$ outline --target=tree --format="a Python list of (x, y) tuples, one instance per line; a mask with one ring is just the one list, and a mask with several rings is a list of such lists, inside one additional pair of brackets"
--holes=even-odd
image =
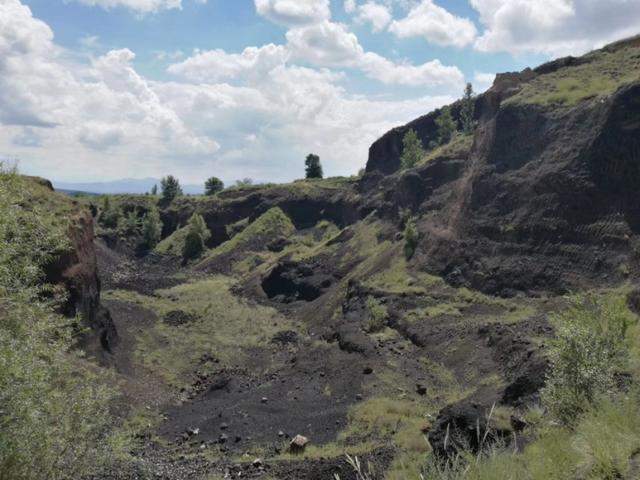
[(313, 154), (309, 154), (305, 160), (306, 170), (306, 178), (311, 179), (315, 178), (322, 179), (323, 177), (323, 170), (320, 161), (320, 156)]
[(205, 248), (205, 242), (212, 236), (202, 216), (196, 213), (194, 213), (188, 223), (188, 231), (183, 248), (183, 258), (186, 260), (197, 258), (201, 255)]
[(161, 239), (162, 224), (158, 210), (156, 208), (152, 208), (145, 216), (143, 220), (142, 230), (144, 246), (150, 250), (154, 248), (158, 244)]
[(205, 181), (205, 195), (211, 196), (216, 194), (224, 189), (224, 184), (219, 178), (215, 177), (211, 177)]
[(180, 185), (178, 179), (171, 175), (169, 175), (161, 180), (162, 200), (166, 202), (170, 202), (183, 193)]
[(157, 184), (154, 184), (154, 185), (151, 190), (151, 195), (157, 195), (158, 189)]
[(473, 131), (475, 126), (474, 118), (475, 112), (475, 103), (472, 83), (467, 83), (462, 101), (462, 105), (460, 114), (463, 132), (470, 135)]
[(452, 116), (450, 107), (449, 106), (443, 108), (439, 116), (435, 121), (436, 125), (438, 129), (438, 142), (440, 145), (444, 145), (450, 142), (454, 134), (457, 130), (456, 124)]
[(423, 158), (425, 151), (424, 153), (423, 145), (420, 139), (419, 139), (415, 130), (411, 129), (403, 136), (403, 151), (401, 157), (401, 165), (403, 169), (412, 168)]

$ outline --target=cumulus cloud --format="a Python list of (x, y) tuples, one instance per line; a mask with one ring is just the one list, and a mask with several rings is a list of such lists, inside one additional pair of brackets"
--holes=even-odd
[[(0, 8), (0, 156), (19, 159), (26, 171), (62, 180), (156, 176), (173, 173), (190, 182), (198, 182), (213, 170), (227, 181), (249, 176), (259, 180), (286, 181), (303, 175), (303, 158), (310, 150), (319, 153), (329, 174), (352, 174), (365, 164), (369, 144), (389, 129), (454, 99), (449, 96), (428, 96), (401, 101), (368, 99), (349, 94), (343, 86), (344, 74), (316, 65), (312, 68), (290, 64), (290, 45), (253, 47), (236, 54), (221, 51), (199, 52), (170, 68), (177, 81), (152, 81), (140, 74), (134, 66), (135, 53), (126, 48), (107, 52), (84, 63), (54, 43), (52, 30), (18, 0), (2, 0)], [(319, 56), (318, 63), (353, 64), (358, 68), (374, 70), (384, 63), (364, 52), (354, 35), (338, 54)]]
[(406, 63), (398, 64), (372, 52), (365, 52), (356, 35), (348, 30), (343, 24), (326, 21), (311, 26), (290, 30), (287, 34), (288, 45), (292, 53), (292, 58), (309, 62), (317, 66), (328, 67), (344, 67), (360, 69), (369, 77), (380, 81), (386, 84), (392, 84), (416, 86), (425, 86), (448, 85), (453, 89), (459, 89), (463, 81), (463, 76), (460, 70), (454, 66), (444, 66), (438, 59), (417, 66)]
[(183, 62), (171, 65), (168, 70), (172, 74), (181, 75), (193, 80), (212, 83), (211, 82), (234, 78), (240, 75), (262, 76), (285, 62), (290, 54), (286, 47), (269, 44), (262, 47), (248, 47), (240, 54), (230, 54), (220, 49), (202, 52), (198, 51)]
[(415, 37), (424, 37), (428, 42), (444, 46), (463, 47), (472, 43), (476, 36), (476, 28), (471, 20), (453, 15), (445, 9), (435, 4), (430, 0), (423, 0), (411, 10), (405, 18), (393, 21), (389, 28), (391, 32), (400, 38)]
[(549, 55), (580, 54), (615, 40), (638, 33), (640, 22), (640, 0), (470, 0), (471, 5), (480, 13), (480, 20), (485, 29), (474, 45), (478, 50), (490, 52), (505, 51), (516, 54), (526, 52), (544, 53)]
[(331, 18), (329, 0), (254, 0), (257, 13), (276, 23), (287, 26), (297, 26), (319, 22)]
[(369, 1), (366, 3), (357, 7), (357, 12), (356, 21), (360, 23), (370, 23), (374, 32), (381, 32), (388, 26), (392, 19), (392, 15), (388, 7), (379, 3)]

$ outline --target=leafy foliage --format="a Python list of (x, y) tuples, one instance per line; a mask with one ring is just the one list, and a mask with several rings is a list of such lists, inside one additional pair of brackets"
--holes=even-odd
[(320, 161), (320, 157), (314, 154), (310, 154), (306, 157), (305, 164), (306, 168), (305, 171), (307, 179), (312, 179), (316, 178), (323, 179), (323, 170)]
[(219, 178), (215, 177), (211, 177), (205, 181), (205, 195), (211, 196), (216, 194), (224, 189), (224, 183)]
[(418, 137), (416, 131), (412, 129), (403, 136), (403, 151), (401, 157), (401, 165), (403, 169), (412, 168), (418, 164), (425, 154), (422, 142)]
[(211, 237), (211, 233), (208, 228), (202, 216), (195, 212), (188, 223), (188, 232), (185, 238), (183, 250), (183, 257), (185, 260), (197, 258), (201, 255), (205, 248), (206, 241)]
[(450, 107), (447, 106), (443, 108), (439, 116), (435, 121), (438, 130), (437, 131), (438, 138), (437, 140), (439, 145), (443, 145), (449, 143), (457, 130), (457, 126), (455, 121), (452, 116)]
[(544, 403), (553, 415), (565, 423), (571, 423), (595, 401), (597, 397), (612, 388), (614, 384), (614, 374), (622, 368), (626, 359), (625, 337), (628, 329), (634, 320), (622, 302), (606, 302), (593, 299), (588, 299), (573, 306), (556, 317), (557, 329), (557, 337), (552, 346), (550, 357), (552, 369), (542, 396)]
[(65, 320), (54, 312), (55, 302), (43, 300), (42, 292), (51, 290), (42, 284), (43, 267), (69, 248), (65, 222), (58, 222), (47, 209), (35, 206), (28, 181), (11, 171), (2, 170), (0, 174), (0, 314), (2, 318), (0, 325), (0, 474), (1, 480), (57, 480), (76, 479), (88, 473), (108, 457), (103, 436), (111, 420), (107, 406), (111, 394), (85, 366), (81, 357), (71, 349), (73, 341), (72, 333)]
[(171, 175), (169, 175), (161, 180), (162, 200), (167, 203), (172, 201), (183, 193), (180, 185), (178, 179)]
[(414, 218), (409, 218), (406, 222), (404, 233), (405, 241), (404, 249), (405, 259), (410, 260), (413, 256), (418, 244), (419, 236), (416, 224)]
[(157, 208), (152, 208), (145, 216), (142, 223), (142, 233), (144, 246), (149, 249), (153, 249), (160, 242), (161, 238), (162, 224), (159, 213)]
[(472, 83), (467, 83), (462, 101), (462, 106), (460, 114), (463, 132), (466, 134), (471, 134), (475, 127), (474, 117), (475, 113), (475, 103)]

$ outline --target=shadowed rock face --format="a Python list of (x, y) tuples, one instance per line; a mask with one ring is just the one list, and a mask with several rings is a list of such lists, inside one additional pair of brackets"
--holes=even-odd
[[(72, 225), (69, 230), (69, 239), (71, 243), (71, 250), (61, 255), (46, 268), (46, 283), (58, 285), (63, 285), (69, 295), (61, 313), (71, 318), (79, 314), (88, 327), (92, 329), (101, 349), (109, 351), (118, 343), (118, 335), (108, 310), (103, 307), (100, 302), (100, 281), (98, 275), (97, 262), (94, 241), (93, 219), (88, 211), (84, 211), (72, 220)], [(94, 339), (86, 339), (90, 344), (94, 343)]]
[[(634, 244), (640, 233), (640, 198), (635, 194), (640, 178), (640, 83), (624, 87), (608, 98), (585, 100), (572, 107), (547, 106), (501, 101), (512, 95), (517, 79), (498, 79), (496, 87), (477, 99), (479, 123), (470, 153), (462, 158), (438, 158), (411, 171), (397, 173), (402, 134), (409, 128), (415, 128), (425, 143), (434, 136), (434, 113), (388, 133), (373, 145), (363, 185), (372, 209), (394, 218), (402, 208), (408, 208), (420, 218), (421, 242), (413, 262), (418, 267), (443, 276), (450, 284), (469, 287), (493, 294), (511, 296), (520, 291), (532, 292), (545, 290), (560, 293), (574, 287), (591, 285), (606, 279), (613, 282), (623, 280), (627, 271), (635, 272)], [(565, 66), (561, 62), (544, 68), (553, 70)], [(527, 70), (526, 75), (537, 75)]]

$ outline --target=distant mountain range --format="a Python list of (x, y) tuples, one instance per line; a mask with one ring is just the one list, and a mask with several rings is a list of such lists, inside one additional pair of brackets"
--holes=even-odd
[[(156, 184), (160, 190), (160, 179), (148, 178), (142, 179), (125, 179), (102, 182), (77, 182), (52, 182), (56, 190), (62, 191), (81, 192), (93, 194), (143, 194), (151, 191)], [(204, 190), (204, 185), (181, 185), (185, 194), (202, 194)]]

